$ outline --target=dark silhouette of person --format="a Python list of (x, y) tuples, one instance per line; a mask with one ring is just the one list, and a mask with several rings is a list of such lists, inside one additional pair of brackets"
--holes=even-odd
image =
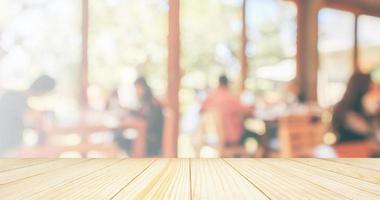
[(27, 105), (27, 98), (35, 96), (41, 96), (53, 90), (56, 84), (54, 79), (46, 75), (42, 75), (32, 83), (28, 89), (23, 91), (9, 90), (4, 91), (0, 96), (0, 155), (3, 155), (16, 149), (22, 145), (22, 136), (24, 128), (24, 117), (29, 109)]
[(342, 143), (351, 141), (364, 140), (370, 135), (371, 129), (363, 104), (363, 98), (368, 91), (370, 86), (371, 82), (370, 76), (367, 74), (357, 73), (353, 74), (348, 83), (346, 91), (341, 100), (335, 107), (333, 113), (332, 125), (335, 130), (338, 134), (338, 143)]
[[(129, 116), (135, 120), (128, 120), (128, 123), (132, 123), (132, 127), (134, 123), (144, 124), (146, 136), (145, 140), (146, 142), (146, 146), (145, 150), (146, 156), (152, 157), (161, 155), (162, 151), (162, 140), (164, 121), (164, 117), (161, 103), (155, 98), (151, 89), (144, 78), (140, 76), (135, 82), (135, 87), (137, 96), (140, 103), (140, 108), (135, 110), (129, 110)], [(120, 147), (126, 151), (130, 151), (131, 142), (124, 138), (120, 134), (116, 134), (116, 141)]]

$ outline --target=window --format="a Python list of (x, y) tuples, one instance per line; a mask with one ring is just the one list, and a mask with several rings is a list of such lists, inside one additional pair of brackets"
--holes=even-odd
[(32, 81), (42, 74), (46, 74), (55, 78), (57, 82), (57, 86), (55, 94), (43, 100), (29, 102), (31, 106), (39, 109), (46, 110), (53, 109), (56, 113), (58, 118), (65, 118), (69, 115), (75, 115), (78, 105), (77, 97), (79, 93), (79, 89), (76, 83), (79, 81), (79, 75), (81, 56), (81, 1), (75, 0), (41, 0), (37, 1), (23, 0), (16, 1), (12, 0), (2, 0), (0, 3), (0, 89), (26, 89)]
[(355, 18), (352, 13), (331, 9), (323, 9), (319, 11), (318, 22), (318, 37), (319, 63), (320, 61), (318, 76), (318, 101), (321, 106), (324, 107), (332, 106), (340, 100), (346, 88), (346, 84), (353, 70), (353, 57), (354, 35), (354, 26)]
[(358, 26), (358, 33), (359, 55), (359, 65), (362, 72), (368, 72), (375, 67), (380, 67), (380, 36), (379, 38), (380, 32), (380, 18), (376, 17), (366, 16), (364, 15), (359, 17)]
[[(210, 0), (206, 1), (200, 0), (181, 0), (181, 40), (182, 50), (181, 65), (185, 76), (183, 80), (184, 87), (200, 87), (210, 84), (214, 86), (219, 75), (223, 73), (227, 73), (231, 79), (238, 78), (239, 72), (239, 65), (238, 54), (240, 45), (241, 23), (241, 11), (242, 1), (222, 0)], [(190, 86), (188, 82), (193, 77), (201, 76), (202, 73), (205, 77), (201, 78), (202, 82), (194, 83)]]
[(296, 5), (292, 2), (280, 0), (247, 0), (247, 27), (248, 43), (246, 52), (249, 59), (250, 75), (247, 81), (247, 87), (253, 90), (262, 90), (266, 91), (279, 89), (277, 88), (282, 83), (290, 81), (295, 78), (296, 72), (296, 64), (295, 60), (296, 52), (296, 20), (297, 12)]
[(157, 96), (163, 96), (166, 89), (167, 49), (167, 37), (168, 3), (166, 0), (130, 0), (126, 1), (114, 0), (98, 0), (89, 2), (90, 9), (89, 18), (89, 80), (91, 88), (98, 87), (109, 91), (121, 86), (128, 95), (123, 95), (120, 97), (131, 96), (131, 84), (135, 79), (137, 75), (145, 75)]
[(202, 91), (207, 88), (214, 88), (217, 84), (218, 77), (222, 74), (227, 74), (233, 87), (237, 86), (240, 73), (239, 55), (241, 42), (240, 43), (242, 24), (242, 1), (228, 0), (181, 0), (180, 16), (181, 46), (181, 65), (182, 75), (180, 96), (181, 110), (186, 111), (188, 107), (198, 100), (196, 96), (201, 94), (193, 91)]

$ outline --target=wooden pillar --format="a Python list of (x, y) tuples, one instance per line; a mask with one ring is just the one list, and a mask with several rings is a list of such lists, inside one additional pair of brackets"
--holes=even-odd
[(169, 157), (177, 157), (177, 148), (179, 129), (179, 120), (180, 116), (179, 105), (179, 97), (180, 75), (180, 23), (179, 19), (180, 11), (180, 4), (179, 0), (169, 0), (169, 23), (168, 46), (168, 84), (167, 88), (168, 110), (168, 115), (167, 119), (171, 121), (166, 123), (168, 127), (167, 126), (165, 130), (164, 141), (164, 156)]
[(355, 17), (354, 32), (354, 39), (353, 56), (353, 69), (355, 73), (356, 73), (360, 72), (359, 61), (359, 56), (358, 39), (358, 16), (356, 13)]
[(242, 13), (242, 24), (241, 43), (240, 62), (241, 67), (240, 82), (239, 88), (240, 92), (244, 91), (245, 87), (245, 82), (248, 76), (249, 71), (248, 67), (248, 61), (246, 53), (247, 41), (246, 14), (246, 4), (247, 0), (243, 0)]
[(89, 4), (88, 0), (82, 0), (82, 58), (81, 69), (80, 78), (81, 82), (80, 89), (80, 101), (82, 106), (85, 107), (87, 106), (87, 98), (88, 78), (88, 36), (89, 16)]
[(317, 78), (319, 61), (318, 58), (318, 14), (320, 6), (321, 0), (297, 0), (296, 2), (298, 10), (297, 23), (297, 83), (298, 87), (299, 95), (305, 98), (309, 102), (317, 102)]
[(307, 89), (305, 85), (302, 83), (306, 83), (306, 77), (302, 74), (304, 74), (304, 68), (305, 62), (303, 49), (304, 33), (304, 29), (303, 27), (305, 23), (305, 15), (304, 2), (301, 0), (297, 0), (296, 2), (295, 0), (297, 7), (297, 36), (296, 41), (297, 47), (296, 64), (297, 62), (296, 73), (296, 82), (298, 94), (299, 96), (303, 96), (307, 97), (305, 93)]

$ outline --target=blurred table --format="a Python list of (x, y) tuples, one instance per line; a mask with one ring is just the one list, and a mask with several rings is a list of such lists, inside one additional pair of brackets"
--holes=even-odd
[(153, 159), (123, 159), (0, 159), (0, 199), (335, 199), (380, 199), (380, 159), (374, 159)]
[[(145, 125), (132, 120), (124, 120), (128, 123), (115, 123), (111, 125), (106, 123), (94, 122), (90, 123), (86, 122), (72, 125), (60, 126), (51, 126), (46, 132), (44, 136), (44, 143), (38, 146), (22, 148), (18, 154), (21, 157), (56, 157), (65, 152), (71, 151), (80, 153), (83, 157), (87, 157), (86, 154), (91, 151), (99, 151), (105, 155), (101, 157), (116, 157), (120, 151), (114, 141), (108, 141), (98, 142), (94, 143), (90, 141), (90, 136), (95, 134), (108, 135), (113, 139), (114, 134), (123, 134), (123, 131), (127, 129), (132, 129), (136, 131), (136, 135), (133, 139), (132, 148), (132, 156), (137, 157), (142, 157), (145, 155), (146, 143)], [(60, 137), (71, 134), (75, 134), (79, 137), (78, 144), (52, 144), (52, 140), (57, 136), (60, 143), (65, 142)]]

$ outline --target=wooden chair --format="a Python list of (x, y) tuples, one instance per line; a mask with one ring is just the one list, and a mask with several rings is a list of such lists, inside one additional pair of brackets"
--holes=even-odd
[(317, 145), (322, 144), (323, 136), (325, 128), (319, 118), (314, 116), (310, 113), (306, 113), (304, 114), (299, 114), (289, 115), (285, 117), (279, 119), (279, 131), (280, 151), (281, 157), (312, 157), (312, 151)]
[(338, 157), (345, 158), (366, 158), (371, 156), (371, 155), (374, 151), (376, 147), (376, 144), (369, 140), (365, 140), (367, 141), (347, 142), (335, 145), (334, 148), (336, 151)]
[[(197, 154), (197, 158), (201, 156), (200, 154), (201, 148), (207, 145), (212, 146), (219, 152), (219, 157), (248, 157), (252, 156), (246, 151), (245, 147), (241, 145), (237, 146), (225, 146), (225, 135), (226, 135), (221, 118), (220, 112), (213, 110), (207, 110), (201, 114), (200, 124), (198, 132), (194, 138), (194, 144), (195, 150)], [(210, 138), (217, 138), (217, 144), (207, 144), (207, 140)]]
[(173, 149), (173, 143), (177, 143), (178, 138), (173, 136), (175, 136), (174, 124), (176, 123), (175, 120), (176, 120), (172, 110), (166, 107), (164, 107), (164, 123), (162, 139), (162, 148), (161, 146), (162, 152), (162, 156), (167, 157), (175, 157), (177, 153), (176, 150)]

